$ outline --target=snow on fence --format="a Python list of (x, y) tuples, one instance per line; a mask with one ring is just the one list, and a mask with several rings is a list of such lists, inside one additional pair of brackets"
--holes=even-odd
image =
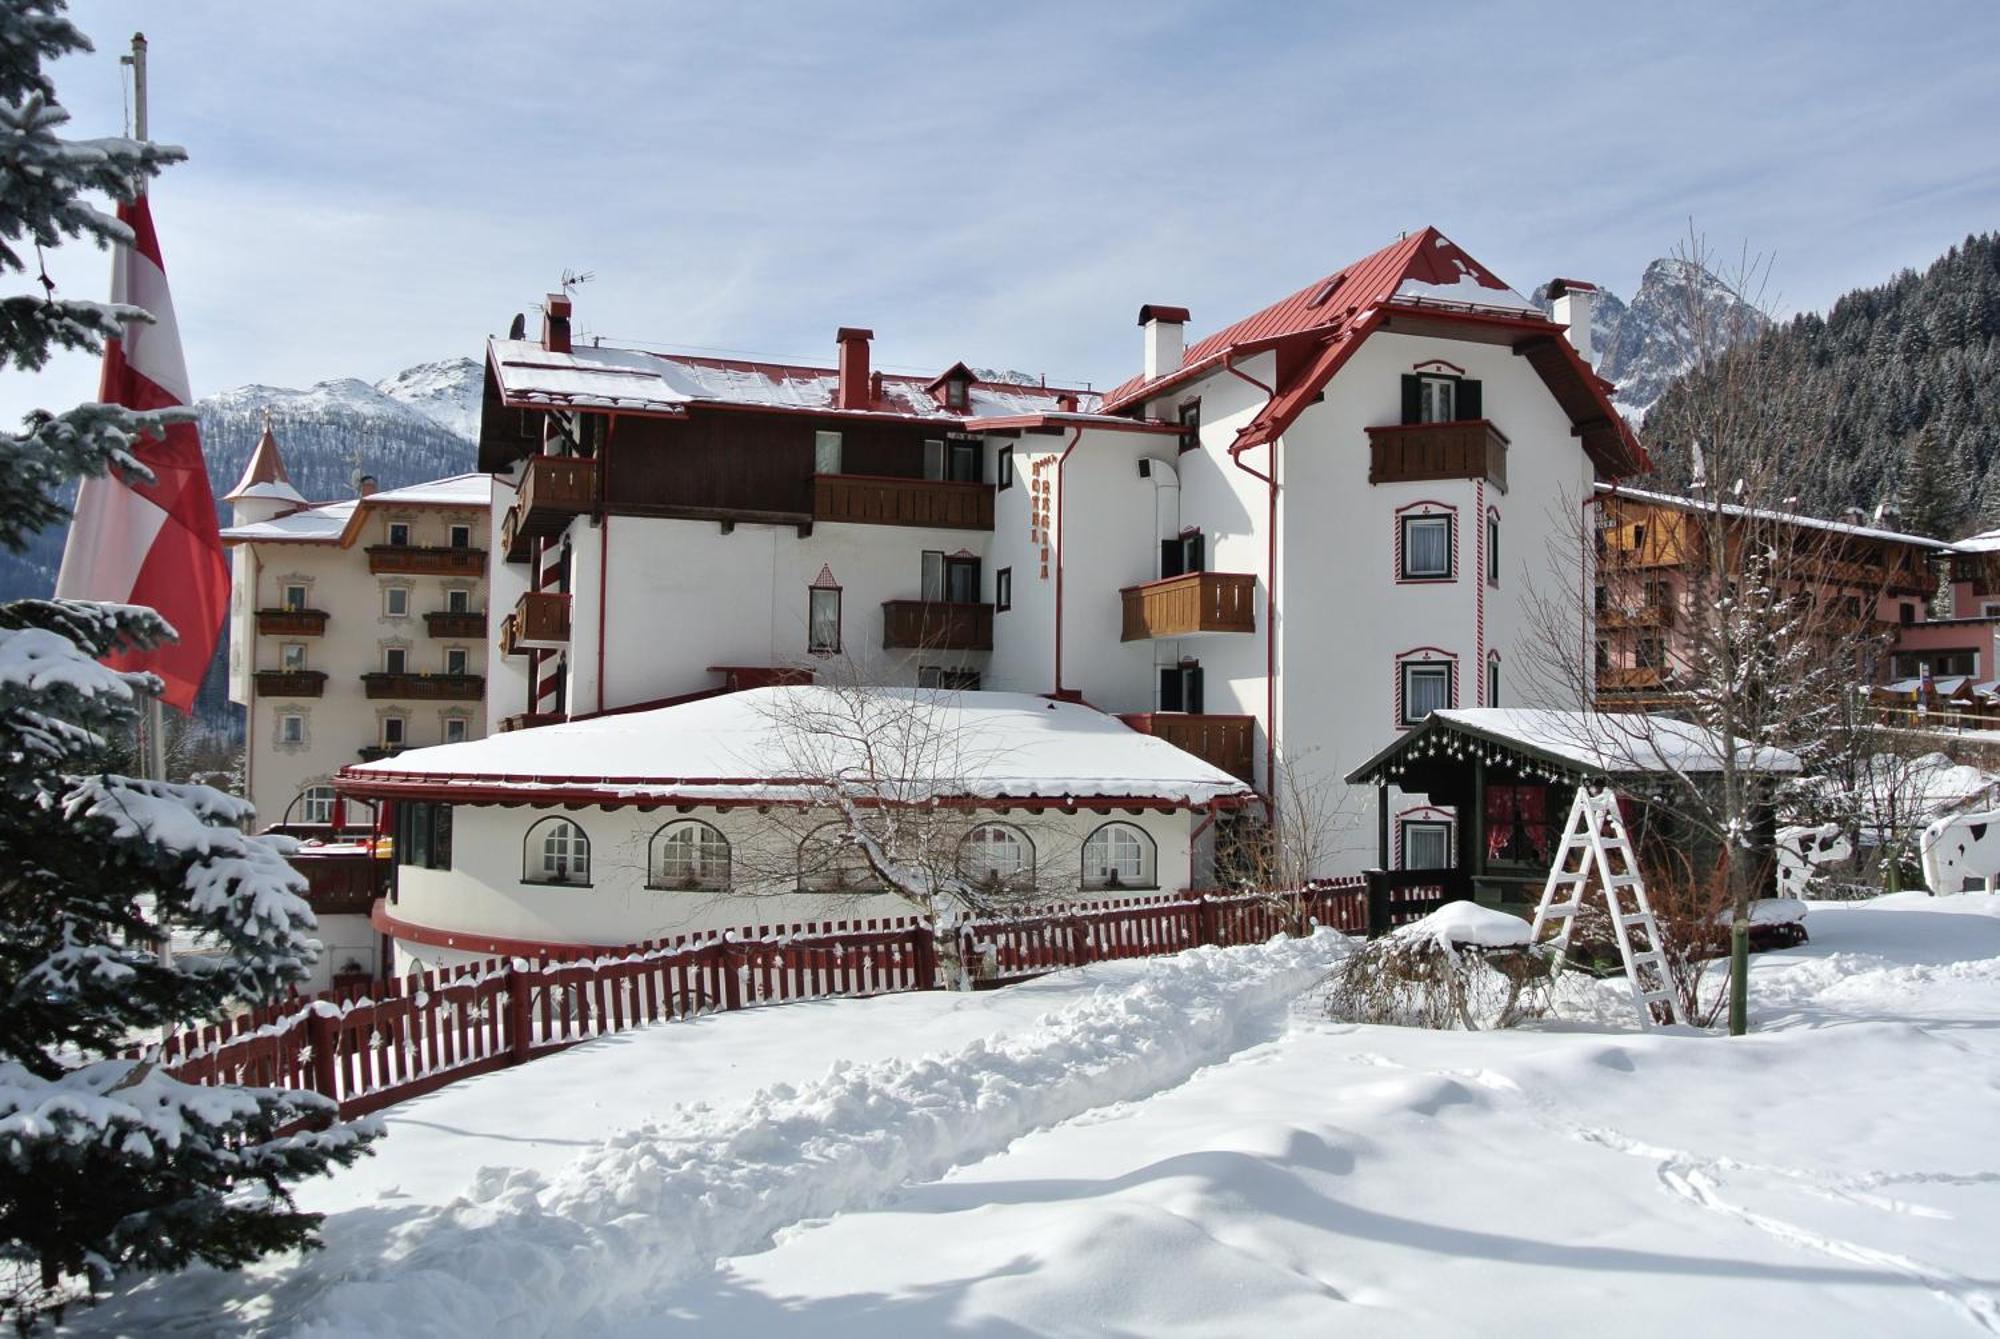
[[(158, 1048), (158, 1061), (183, 1082), (311, 1090), (337, 1099), (343, 1118), (364, 1114), (451, 1083), (638, 1026), (767, 1004), (938, 988), (936, 943), (929, 926), (903, 918), (861, 927), (807, 925), (783, 936), (752, 930), (634, 947), (618, 953), (548, 960), (496, 959), (265, 1006), (222, 1024), (170, 1034)], [(998, 985), (1090, 962), (1171, 954), (1197, 945), (1245, 945), (1322, 925), (1353, 933), (1369, 929), (1367, 885), (1357, 877), (1297, 892), (1150, 897), (1072, 904), (1035, 915), (969, 924), (961, 930), (962, 950), (982, 984)], [(1393, 913), (1411, 919), (1400, 898)]]

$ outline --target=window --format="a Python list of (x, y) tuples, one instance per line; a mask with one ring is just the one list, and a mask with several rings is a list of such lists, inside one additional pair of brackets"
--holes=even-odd
[(731, 876), (731, 854), (729, 844), (717, 828), (694, 819), (667, 823), (655, 833), (651, 843), (648, 886), (652, 888), (719, 891), (729, 888)]
[(945, 443), (940, 439), (928, 439), (923, 442), (924, 454), (924, 479), (934, 481), (942, 481), (945, 476)]
[(1490, 657), (1487, 664), (1486, 701), (1485, 706), (1497, 708), (1500, 704), (1500, 660), (1496, 657)]
[(963, 840), (960, 861), (960, 874), (970, 882), (989, 888), (1016, 886), (1032, 881), (1034, 864), (1032, 844), (1020, 830), (1008, 824), (988, 823), (974, 828)]
[(1913, 625), (1916, 621), (1916, 608), (1913, 602), (1899, 602), (1898, 611), (1899, 624), (1906, 625)]
[(1402, 380), (1402, 423), (1409, 424), (1455, 422), (1475, 420), (1483, 416), (1480, 382), (1458, 376), (1433, 373), (1405, 374)]
[(1402, 867), (1407, 870), (1451, 868), (1452, 826), (1449, 822), (1430, 820), (1405, 820), (1400, 824), (1403, 858)]
[(1165, 712), (1183, 712), (1197, 714), (1203, 712), (1203, 671), (1197, 663), (1162, 667), (1159, 671), (1159, 691), (1158, 710)]
[(965, 410), (968, 406), (969, 384), (961, 378), (953, 378), (945, 383), (945, 404), (949, 409)]
[(464, 648), (448, 648), (445, 653), (445, 672), (450, 675), (464, 675), (468, 673), (468, 651)]
[(1500, 581), (1500, 530), (1498, 512), (1489, 512), (1486, 521), (1486, 571), (1485, 578), (1489, 586), (1497, 586)]
[(849, 894), (864, 893), (876, 889), (879, 883), (865, 856), (849, 835), (837, 824), (828, 824), (808, 835), (799, 845), (800, 871), (799, 886), (802, 891)]
[(1601, 616), (1609, 610), (1609, 592), (1606, 586), (1600, 584), (1595, 587), (1594, 596), (1594, 611)]
[(1411, 725), (1419, 723), (1433, 711), (1450, 708), (1453, 704), (1453, 668), (1450, 662), (1405, 662), (1401, 667), (1402, 724)]
[(284, 744), (299, 745), (306, 743), (306, 725), (304, 715), (296, 713), (284, 713), (278, 717), (278, 741)]
[(1179, 451), (1184, 452), (1198, 449), (1200, 445), (1201, 400), (1195, 399), (1181, 403), (1177, 411), (1177, 420), (1180, 428)]
[(977, 439), (955, 438), (948, 441), (947, 478), (954, 482), (977, 483), (983, 482), (981, 444)]
[(280, 663), (283, 670), (289, 672), (303, 671), (307, 668), (306, 651), (305, 645), (301, 643), (287, 643), (280, 646)]
[(980, 675), (977, 671), (960, 668), (935, 666), (919, 666), (918, 681), (920, 688), (948, 691), (977, 691), (980, 686)]
[(1453, 574), (1453, 518), (1448, 514), (1436, 515), (1407, 515), (1401, 518), (1401, 580), (1449, 580)]
[(399, 586), (384, 587), (384, 612), (387, 617), (402, 618), (408, 616), (410, 604), (410, 589)]
[(1609, 670), (1612, 666), (1612, 661), (1609, 642), (1601, 638), (1595, 641), (1595, 667), (1598, 672)]
[(402, 747), (407, 739), (407, 719), (400, 716), (384, 716), (380, 722), (380, 740), (383, 747), (393, 749)]
[(401, 675), (407, 673), (407, 649), (400, 647), (384, 647), (383, 652), (383, 672), (392, 675)]
[(1657, 638), (1643, 637), (1636, 641), (1634, 655), (1634, 667), (1644, 669), (1656, 669), (1660, 667), (1660, 647)]
[(980, 564), (977, 558), (966, 555), (947, 555), (941, 551), (923, 551), (921, 558), (920, 581), (920, 597), (924, 602), (978, 603), (980, 599)]
[(1649, 609), (1657, 609), (1667, 607), (1672, 601), (1672, 588), (1669, 582), (1662, 580), (1648, 580), (1644, 587), (1644, 606)]
[(808, 651), (814, 654), (838, 654), (841, 649), (841, 591), (839, 587), (816, 587), (809, 588), (808, 633)]
[(409, 546), (411, 539), (411, 528), (408, 522), (390, 522), (387, 527), (387, 541), (389, 546), (400, 547)]
[(449, 547), (456, 549), (469, 549), (471, 545), (471, 527), (467, 524), (454, 524), (449, 527)]
[(1002, 446), (997, 449), (995, 457), (996, 491), (1003, 491), (1011, 487), (1014, 481), (1013, 470), (1013, 448), (1009, 446)]
[(815, 431), (814, 436), (814, 473), (822, 475), (835, 475), (842, 472), (842, 433), (835, 431)]
[(470, 592), (463, 589), (453, 589), (446, 592), (447, 603), (446, 611), (455, 614), (464, 614), (470, 612)]
[(998, 569), (995, 578), (995, 602), (996, 612), (1005, 612), (1011, 608), (1012, 580), (1011, 567)]
[(443, 740), (447, 743), (464, 742), (468, 737), (468, 720), (462, 717), (446, 717), (443, 722)]
[(531, 826), (526, 836), (522, 880), (529, 883), (588, 886), (590, 880), (590, 853), (588, 839), (578, 824), (563, 818), (546, 818)]
[(1187, 532), (1176, 538), (1161, 541), (1160, 577), (1164, 578), (1205, 571), (1205, 544), (1203, 534), (1199, 530)]
[(317, 825), (329, 825), (332, 821), (335, 802), (334, 788), (326, 783), (306, 786), (300, 793), (297, 808), (297, 821), (302, 824)]
[(1155, 884), (1153, 843), (1150, 837), (1135, 825), (1122, 822), (1111, 822), (1099, 827), (1085, 841), (1082, 854), (1082, 886), (1087, 889), (1151, 888)]
[(290, 611), (302, 611), (306, 609), (308, 596), (307, 587), (303, 584), (288, 584), (283, 587), (281, 604), (284, 609)]
[(450, 869), (452, 861), (452, 809), (449, 805), (426, 802), (403, 801), (395, 806), (394, 850), (398, 865), (435, 869)]

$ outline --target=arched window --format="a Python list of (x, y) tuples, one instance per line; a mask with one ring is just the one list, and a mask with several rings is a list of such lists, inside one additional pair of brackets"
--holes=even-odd
[(976, 827), (964, 837), (961, 848), (960, 865), (962, 876), (973, 884), (998, 887), (1017, 886), (1032, 881), (1034, 872), (1034, 848), (1024, 833), (1009, 824), (989, 823)]
[(567, 819), (554, 817), (541, 820), (530, 827), (526, 836), (522, 877), (524, 882), (547, 884), (588, 885), (590, 881), (590, 855), (588, 838), (577, 824)]
[(331, 784), (317, 783), (304, 787), (299, 794), (294, 822), (311, 825), (328, 825), (332, 823), (335, 800), (335, 793)]
[(837, 822), (824, 825), (808, 834), (799, 847), (799, 886), (802, 891), (838, 893), (861, 893), (877, 889), (881, 883), (851, 834)]
[(649, 861), (649, 886), (658, 889), (723, 890), (729, 887), (731, 875), (731, 850), (727, 840), (713, 825), (693, 819), (666, 823), (652, 837)]
[(1128, 822), (1110, 822), (1096, 829), (1084, 842), (1082, 858), (1082, 885), (1085, 889), (1150, 888), (1156, 884), (1154, 843), (1144, 831)]

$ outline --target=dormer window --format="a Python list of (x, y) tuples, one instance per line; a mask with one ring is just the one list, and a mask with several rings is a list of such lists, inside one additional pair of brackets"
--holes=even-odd
[(963, 411), (968, 407), (969, 397), (969, 385), (964, 381), (957, 378), (947, 382), (945, 388), (945, 403), (948, 408)]
[(967, 412), (969, 408), (969, 389), (976, 376), (962, 361), (944, 371), (925, 387), (940, 405), (955, 412)]

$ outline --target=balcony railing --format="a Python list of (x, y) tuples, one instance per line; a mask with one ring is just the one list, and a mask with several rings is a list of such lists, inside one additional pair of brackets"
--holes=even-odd
[(1508, 439), (1486, 419), (1451, 422), (1383, 426), (1366, 429), (1370, 440), (1370, 484), (1462, 479), (1471, 480), (1485, 479), (1504, 492), (1507, 486), (1506, 461)]
[(258, 633), (263, 635), (322, 636), (329, 616), (326, 611), (305, 609), (259, 609), (256, 615)]
[(560, 649), (570, 641), (570, 597), (566, 592), (524, 592), (513, 611), (503, 620), (499, 647), (503, 655), (513, 655), (532, 649)]
[(298, 670), (255, 671), (254, 678), (257, 693), (264, 696), (309, 697), (317, 698), (323, 696), (326, 673), (318, 671)]
[(435, 611), (424, 615), (428, 636), (440, 638), (484, 639), (487, 628), (487, 618), (485, 612), (447, 611)]
[(815, 521), (822, 521), (983, 530), (993, 530), (995, 488), (991, 484), (851, 475), (816, 475), (813, 480)]
[(590, 511), (596, 505), (598, 462), (594, 459), (538, 455), (529, 458), (516, 503), (503, 519), (502, 540), (507, 562), (524, 562), (530, 557), (533, 539), (550, 537), (561, 532), (573, 517)]
[(1655, 690), (1665, 687), (1664, 671), (1651, 667), (1617, 667), (1600, 669), (1597, 673), (1597, 685), (1600, 691), (1628, 691)]
[(1248, 783), (1254, 782), (1254, 717), (1247, 715), (1184, 713), (1134, 713), (1120, 716), (1123, 722), (1137, 731), (1159, 738)]
[(467, 547), (399, 545), (376, 545), (367, 547), (370, 573), (377, 574), (457, 575), (474, 576), (485, 575), (486, 550)]
[(1674, 622), (1674, 607), (1668, 604), (1656, 604), (1625, 608), (1609, 608), (1599, 611), (1597, 618), (1599, 627), (1603, 629), (1640, 628), (1670, 628)]
[(365, 746), (358, 750), (358, 755), (363, 762), (371, 762), (393, 757), (404, 751), (407, 745), (378, 745)]
[(988, 603), (955, 603), (915, 600), (892, 600), (883, 602), (884, 628), (883, 647), (889, 649), (990, 650), (993, 644), (993, 605)]
[(1245, 574), (1198, 572), (1154, 581), (1120, 591), (1123, 601), (1123, 641), (1213, 633), (1247, 633), (1255, 631), (1254, 608), (1255, 577)]
[(503, 717), (499, 723), (499, 731), (506, 732), (535, 728), (562, 722), (567, 718), (560, 713), (548, 713), (526, 712)]
[(436, 674), (371, 672), (361, 675), (367, 697), (371, 699), (432, 700), (479, 700), (484, 694), (484, 676), (468, 674)]

